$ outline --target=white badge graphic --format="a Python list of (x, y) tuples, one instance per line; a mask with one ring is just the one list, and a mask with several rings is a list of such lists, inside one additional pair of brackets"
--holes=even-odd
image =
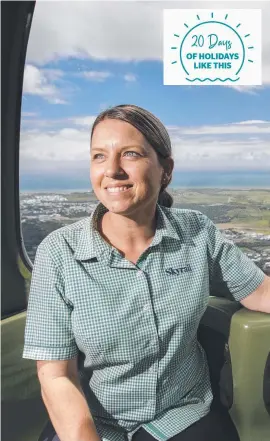
[(164, 85), (261, 85), (261, 10), (190, 10), (182, 10), (164, 10)]

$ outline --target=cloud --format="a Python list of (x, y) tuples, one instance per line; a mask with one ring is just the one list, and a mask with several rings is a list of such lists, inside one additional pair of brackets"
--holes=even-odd
[[(37, 2), (29, 42), (27, 54), (27, 60), (32, 63), (43, 65), (51, 61), (73, 57), (80, 59), (90, 58), (94, 59), (126, 61), (133, 60), (162, 59), (162, 5), (157, 17), (155, 11), (150, 4), (139, 4), (135, 2), (109, 2), (103, 3), (90, 1), (88, 2)], [(160, 42), (155, 42), (157, 37)], [(77, 32), (71, 32), (74, 28)], [(65, 20), (61, 19), (64, 15)]]
[(30, 119), (28, 119), (23, 116), (22, 121), (21, 119), (22, 125), (22, 130), (23, 132), (37, 130), (42, 130), (45, 132), (50, 131), (61, 130), (61, 128), (65, 127), (67, 123), (67, 119), (65, 118), (60, 118), (48, 119), (38, 118), (34, 117)]
[(245, 121), (242, 121), (234, 124), (246, 125), (257, 124), (262, 124), (269, 123), (269, 122), (261, 120), (249, 120)]
[(225, 85), (225, 87), (229, 87), (241, 93), (245, 93), (253, 95), (255, 95), (261, 90), (263, 86), (255, 86), (257, 85), (251, 86), (253, 85), (248, 86), (244, 86), (238, 85), (240, 86), (232, 85)]
[[(243, 122), (217, 126), (181, 127), (171, 126), (167, 127), (170, 133), (175, 163), (175, 170), (197, 170), (199, 174), (205, 170), (245, 170), (250, 169), (266, 171), (270, 170), (270, 137), (269, 133), (270, 122), (260, 121), (261, 122), (243, 121)], [(67, 177), (79, 173), (88, 174), (90, 162), (89, 148), (90, 144), (90, 132), (95, 116), (74, 117), (62, 122), (66, 126), (60, 129), (54, 128), (45, 131), (33, 124), (34, 130), (29, 129), (22, 132), (21, 136), (20, 161), (21, 173), (50, 174), (58, 170), (60, 174)], [(268, 128), (265, 132), (254, 130), (258, 126)]]
[(74, 123), (75, 125), (87, 127), (91, 127), (94, 122), (96, 118), (96, 116), (84, 116), (82, 117), (75, 117), (70, 119), (70, 121)]
[(193, 127), (189, 128), (183, 127), (184, 128), (178, 127), (169, 126), (168, 129), (172, 137), (175, 137), (185, 135), (196, 135), (194, 136), (203, 135), (223, 135), (236, 134), (234, 135), (243, 134), (259, 134), (261, 135), (266, 134), (270, 134), (270, 121), (243, 121), (238, 123), (228, 124), (207, 126)]
[(65, 128), (58, 131), (43, 132), (39, 130), (30, 130), (21, 133), (20, 154), (20, 163), (22, 172), (32, 171), (36, 173), (43, 172), (51, 173), (57, 169), (68, 176), (68, 174), (72, 169), (78, 171), (86, 166), (89, 162), (89, 148), (90, 140), (88, 131), (82, 131), (70, 128)]
[(35, 112), (22, 112), (21, 116), (24, 117), (29, 118), (36, 117), (37, 115), (37, 113)]
[(215, 171), (222, 170), (246, 170), (250, 169), (259, 170), (269, 170), (270, 163), (269, 140), (256, 140), (248, 138), (240, 140), (225, 140), (208, 139), (206, 143), (201, 138), (195, 139), (184, 139), (173, 143), (173, 151), (176, 170), (198, 170), (198, 172), (206, 170), (211, 170)]
[[(163, 53), (162, 29), (163, 25), (163, 9), (170, 8), (194, 9), (201, 8), (213, 8), (213, 2), (202, 1), (178, 2), (161, 1), (155, 2), (128, 1), (124, 2), (98, 2), (92, 1), (86, 2), (43, 2), (39, 1), (36, 5), (29, 42), (27, 54), (27, 59), (29, 63), (42, 66), (49, 62), (72, 57), (79, 59), (91, 59), (121, 61), (134, 61), (155, 60), (162, 61)], [(268, 30), (270, 19), (270, 2), (257, 1), (245, 2), (240, 1), (236, 2), (220, 1), (214, 3), (215, 9), (228, 9), (229, 2), (229, 8), (238, 9), (262, 9), (262, 76), (264, 85), (270, 84), (270, 34)], [(238, 92), (256, 93), (259, 88), (246, 86), (233, 86)]]
[(43, 98), (47, 101), (53, 104), (66, 104), (66, 101), (61, 97), (61, 93), (59, 89), (53, 84), (49, 81), (52, 77), (52, 71), (47, 72), (46, 69), (40, 69), (28, 63), (25, 68), (24, 74), (23, 89), (23, 95), (35, 95), (39, 96)]
[(53, 69), (46, 68), (42, 69), (42, 71), (43, 73), (49, 81), (54, 81), (58, 80), (63, 77), (64, 77), (65, 73), (65, 72), (59, 69)]
[(132, 74), (125, 74), (124, 77), (123, 77), (126, 82), (135, 82), (137, 79), (135, 75), (131, 73)]
[(78, 130), (78, 127), (82, 128), (82, 127), (90, 129), (96, 118), (96, 115), (84, 116), (77, 116), (66, 118), (56, 118), (48, 119), (36, 118), (33, 112), (33, 118), (29, 119), (25, 119), (26, 115), (24, 111), (22, 116), (23, 116), (22, 120), (23, 126), (23, 132), (29, 132), (33, 133), (33, 130), (38, 131), (42, 130), (43, 133), (59, 131), (66, 128), (68, 123), (68, 129), (74, 128)]
[(86, 71), (78, 73), (74, 74), (79, 77), (82, 77), (88, 80), (93, 81), (102, 82), (106, 80), (108, 78), (113, 76), (114, 75), (110, 72), (106, 71)]

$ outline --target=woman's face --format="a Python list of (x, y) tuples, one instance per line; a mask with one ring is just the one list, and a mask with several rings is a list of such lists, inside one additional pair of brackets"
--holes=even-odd
[(163, 169), (158, 160), (157, 154), (144, 137), (138, 130), (129, 123), (117, 120), (108, 119), (99, 123), (94, 130), (91, 145), (91, 168), (90, 170), (93, 189), (97, 197), (110, 212), (129, 215), (140, 210), (144, 211), (148, 206), (154, 207), (157, 201), (163, 175)]

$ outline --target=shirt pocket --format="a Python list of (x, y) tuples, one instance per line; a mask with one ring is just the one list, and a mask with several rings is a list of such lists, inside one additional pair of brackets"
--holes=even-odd
[[(87, 364), (94, 368), (108, 366), (109, 364), (118, 365), (127, 364), (138, 358), (143, 346), (138, 340), (138, 320), (136, 326), (136, 330), (131, 328), (127, 319), (120, 315), (106, 314), (106, 316), (98, 315), (94, 318), (86, 320), (81, 319), (79, 323), (76, 319), (77, 324), (74, 332), (77, 345), (81, 352), (85, 354)], [(135, 323), (136, 320), (130, 320)]]
[(87, 366), (93, 368), (97, 368), (104, 360), (102, 347), (99, 341), (95, 337), (95, 336), (86, 330), (82, 333), (76, 332), (75, 337), (76, 343), (79, 349), (85, 356), (85, 362)]

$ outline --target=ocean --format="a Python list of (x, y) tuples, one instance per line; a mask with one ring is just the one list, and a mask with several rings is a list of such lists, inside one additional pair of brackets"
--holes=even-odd
[[(241, 171), (234, 172), (218, 171), (178, 171), (174, 172), (173, 178), (169, 188), (222, 188), (239, 189), (243, 188), (258, 189), (270, 189), (270, 170), (250, 171)], [(86, 192), (92, 190), (90, 181), (85, 181), (67, 178), (62, 179), (50, 177), (41, 177), (41, 179), (37, 179), (37, 176), (31, 177), (29, 176), (20, 178), (20, 192), (60, 192), (64, 193), (71, 192)]]

